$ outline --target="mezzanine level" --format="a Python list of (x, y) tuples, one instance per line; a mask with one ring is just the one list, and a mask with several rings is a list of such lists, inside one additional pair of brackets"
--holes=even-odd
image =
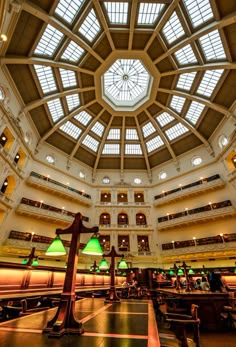
[(174, 228), (197, 223), (203, 223), (220, 218), (227, 218), (232, 217), (236, 215), (236, 208), (232, 204), (230, 200), (224, 201), (210, 204), (189, 210), (182, 211), (174, 214), (168, 214), (164, 216), (158, 218), (158, 230), (164, 230)]
[(218, 173), (217, 174), (212, 176), (198, 180), (187, 185), (181, 186), (178, 187), (169, 191), (162, 192), (161, 194), (155, 196), (154, 199), (154, 206), (160, 206), (169, 203), (195, 195), (201, 194), (210, 190), (214, 190), (222, 188), (225, 184), (225, 183)]
[[(41, 219), (48, 222), (67, 226), (72, 223), (75, 216), (75, 213), (49, 205), (43, 203), (39, 201), (35, 201), (24, 197), (21, 200), (21, 202), (16, 209), (16, 213), (23, 215), (29, 216), (34, 218)], [(90, 219), (87, 217), (83, 217), (86, 222)]]
[(49, 177), (39, 174), (35, 172), (31, 172), (29, 177), (27, 178), (26, 182), (30, 185), (42, 190), (47, 191), (58, 196), (78, 202), (86, 206), (92, 206), (92, 200), (90, 195), (83, 192), (74, 188), (54, 180)]

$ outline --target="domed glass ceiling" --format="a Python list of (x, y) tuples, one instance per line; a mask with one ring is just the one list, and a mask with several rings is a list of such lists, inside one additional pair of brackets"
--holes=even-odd
[(114, 105), (119, 107), (120, 110), (123, 107), (135, 106), (141, 100), (148, 96), (148, 92), (150, 88), (150, 82), (152, 79), (140, 60), (136, 59), (117, 59), (112, 65), (105, 73), (103, 77), (103, 82), (104, 94)]
[(22, 104), (22, 111), (35, 127), (38, 138), (38, 146), (47, 143), (58, 148), (68, 156), (68, 160), (79, 160), (93, 169), (93, 176), (98, 169), (139, 170), (147, 170), (150, 177), (154, 168), (166, 162), (179, 166), (179, 157), (197, 147), (205, 150), (214, 155), (212, 144), (213, 136), (228, 119), (234, 117), (235, 106), (236, 74), (235, 64), (236, 50), (235, 38), (236, 24), (236, 6), (234, 2), (199, 0), (148, 1), (132, 0), (127, 1), (57, 0), (32, 0), (21, 3), (19, 12), (12, 13), (12, 24), (8, 33), (8, 40), (1, 45), (1, 64), (10, 83), (14, 83)]

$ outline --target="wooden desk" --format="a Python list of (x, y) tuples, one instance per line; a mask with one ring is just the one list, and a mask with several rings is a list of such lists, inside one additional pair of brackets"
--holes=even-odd
[(89, 346), (107, 346), (118, 347), (122, 346), (137, 347), (160, 347), (159, 339), (152, 302), (144, 300), (123, 300), (119, 303), (110, 303), (104, 304), (104, 299), (93, 299), (89, 298), (80, 300), (76, 302), (75, 307), (76, 316), (82, 323), (85, 331), (83, 335), (79, 336), (75, 335), (64, 336), (59, 339), (49, 339), (47, 334), (42, 333), (47, 321), (53, 317), (56, 309), (54, 308), (45, 311), (32, 314), (31, 315), (0, 323), (0, 339), (1, 347), (16, 347), (27, 346), (48, 347), (55, 346), (59, 347), (74, 346), (86, 347)]
[(186, 292), (184, 289), (179, 291), (175, 289), (161, 288), (157, 291), (163, 293), (163, 295), (167, 297), (171, 295), (177, 297), (175, 298), (180, 299), (185, 307), (190, 310), (191, 304), (195, 304), (199, 306), (199, 317), (201, 321), (201, 329), (205, 330), (214, 331), (222, 329), (222, 324), (220, 318), (220, 314), (223, 310), (223, 307), (229, 303), (229, 294), (227, 293), (213, 292), (196, 290), (191, 292)]

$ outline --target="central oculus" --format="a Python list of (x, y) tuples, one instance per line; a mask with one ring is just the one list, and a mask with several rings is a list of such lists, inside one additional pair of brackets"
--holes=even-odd
[(104, 100), (110, 104), (114, 109), (119, 110), (134, 110), (146, 101), (147, 101), (149, 95), (152, 79), (152, 77), (139, 59), (117, 59), (104, 74), (102, 77), (103, 95)]

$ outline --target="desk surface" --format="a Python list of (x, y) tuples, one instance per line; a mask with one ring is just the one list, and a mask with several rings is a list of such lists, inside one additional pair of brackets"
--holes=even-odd
[(77, 301), (75, 308), (77, 319), (82, 322), (85, 332), (83, 335), (66, 335), (58, 339), (48, 338), (47, 334), (43, 334), (42, 331), (48, 321), (54, 316), (56, 308), (51, 309), (33, 314), (29, 316), (18, 318), (13, 320), (0, 323), (0, 343), (1, 347), (20, 347), (24, 346), (45, 347), (55, 346), (60, 347), (78, 346), (83, 347), (93, 346), (94, 347), (118, 347), (122, 346), (137, 347), (160, 347), (159, 339), (156, 324), (152, 303), (151, 301), (143, 300), (123, 300), (119, 303), (104, 303), (104, 299), (93, 299), (90, 298)]
[(224, 293), (216, 291), (217, 292), (205, 291), (199, 290), (195, 290), (188, 292), (185, 291), (185, 289), (176, 290), (175, 288), (159, 288), (155, 291), (163, 293), (176, 295), (186, 297), (188, 296), (193, 297), (195, 296), (200, 298), (201, 297), (207, 297), (205, 296), (212, 297), (218, 297), (218, 296), (223, 298), (229, 296), (229, 294), (228, 292)]

